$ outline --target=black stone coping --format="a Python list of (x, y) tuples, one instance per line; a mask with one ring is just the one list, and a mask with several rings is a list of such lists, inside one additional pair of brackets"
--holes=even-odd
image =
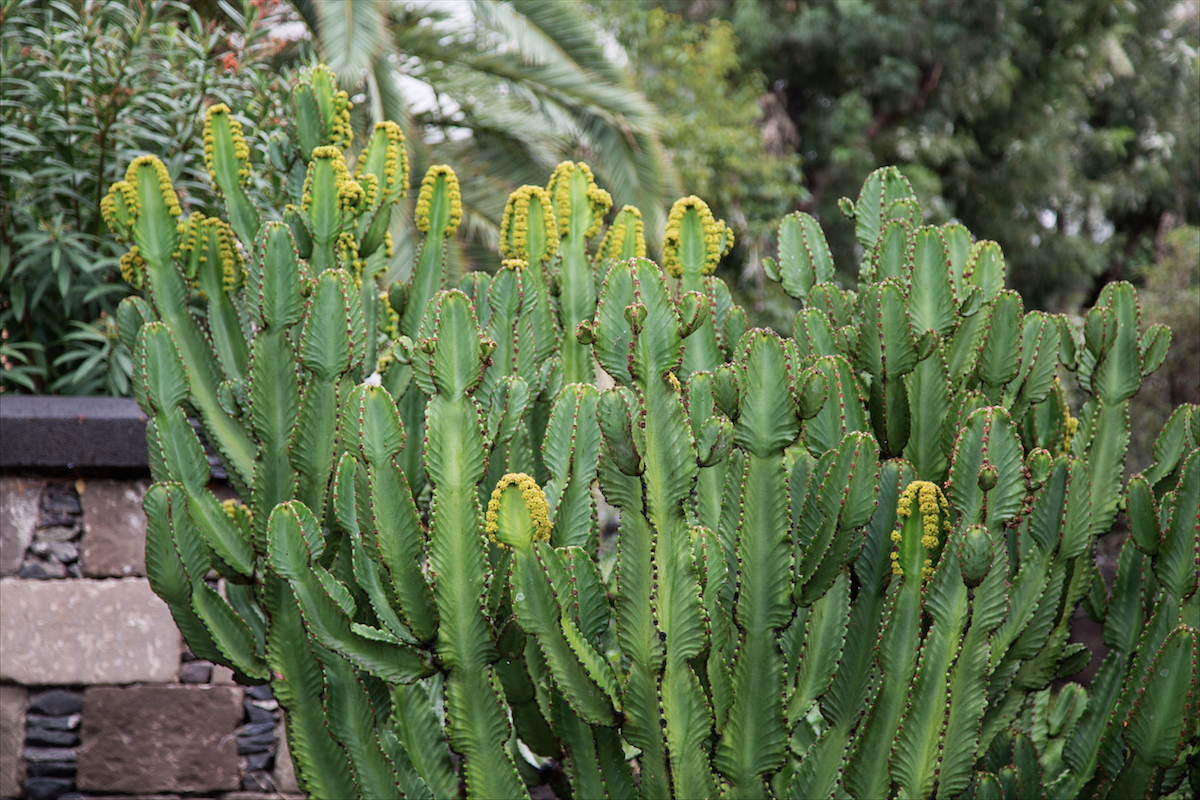
[(147, 419), (132, 398), (35, 396), (0, 393), (0, 467), (69, 468), (149, 468), (145, 436)]

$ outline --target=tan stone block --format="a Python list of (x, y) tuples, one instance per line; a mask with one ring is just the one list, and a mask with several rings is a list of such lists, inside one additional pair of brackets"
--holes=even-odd
[(0, 685), (0, 797), (16, 797), (22, 793), (21, 782), (24, 777), (20, 756), (25, 737), (25, 714), (28, 701), (27, 692), (24, 687), (8, 685)]
[(236, 685), (233, 671), (229, 668), (218, 664), (214, 664), (213, 670), (210, 683), (218, 685)]
[(86, 690), (76, 784), (81, 791), (143, 793), (166, 792), (208, 792), (237, 790), (239, 785), (235, 731), (242, 717), (242, 692), (239, 688), (220, 686), (139, 686), (121, 687), (91, 687)]
[(287, 741), (286, 724), (281, 720), (276, 730), (277, 746), (275, 761), (274, 780), (277, 790), (283, 793), (299, 793), (301, 790), (298, 785)]
[(182, 639), (165, 603), (152, 592), (146, 579), (31, 581), (0, 579), (0, 680), (30, 685), (85, 685), (175, 681)]
[(26, 551), (33, 538), (39, 515), (39, 499), (44, 482), (15, 477), (1, 477), (0, 482), (0, 577), (15, 575), (19, 570)]
[(146, 521), (142, 506), (142, 499), (150, 481), (89, 480), (81, 497), (83, 513), (82, 567), (85, 578), (145, 576), (145, 549)]

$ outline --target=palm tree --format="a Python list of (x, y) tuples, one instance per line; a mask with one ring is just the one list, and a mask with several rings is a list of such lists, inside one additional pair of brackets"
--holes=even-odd
[(414, 180), (432, 163), (443, 162), (454, 165), (462, 183), (465, 231), (476, 255), (495, 248), (502, 211), (509, 192), (523, 183), (544, 184), (555, 165), (563, 159), (587, 160), (601, 184), (613, 194), (616, 208), (627, 202), (642, 209), (651, 241), (660, 242), (674, 181), (658, 138), (657, 109), (635, 88), (616, 41), (605, 37), (582, 3), (563, 0), (470, 0), (469, 4), (430, 0), (292, 0), (292, 5), (313, 34), (318, 57), (337, 73), (340, 83), (368, 109), (368, 122), (392, 119), (403, 127), (413, 156)]

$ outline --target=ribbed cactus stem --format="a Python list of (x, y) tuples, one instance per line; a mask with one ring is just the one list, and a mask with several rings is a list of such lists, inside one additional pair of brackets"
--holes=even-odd
[[(662, 274), (653, 263), (639, 259), (614, 266), (607, 278), (596, 319), (595, 349), (600, 363), (615, 370), (623, 354), (630, 371), (618, 376), (634, 391), (631, 423), (641, 429), (643, 470), (636, 493), (622, 494), (622, 525), (619, 570), (636, 583), (625, 602), (644, 603), (642, 592), (649, 588), (649, 608), (618, 608), (618, 624), (643, 662), (632, 664), (623, 702), (630, 740), (647, 755), (642, 774), (644, 798), (672, 791), (678, 796), (711, 797), (717, 788), (702, 744), (712, 728), (712, 712), (689, 660), (701, 654), (706, 646), (707, 632), (689, 526), (682, 505), (696, 479), (697, 457), (677, 377), (681, 339), (679, 318)], [(638, 641), (648, 632), (646, 611), (653, 611), (653, 626), (663, 643)], [(664, 743), (668, 764), (661, 763)]]
[(244, 189), (252, 180), (249, 149), (246, 143), (240, 122), (233, 118), (231, 110), (222, 102), (208, 108), (205, 117), (203, 136), (205, 149), (205, 162), (211, 181), (223, 196), (233, 229), (247, 248), (252, 243), (260, 222), (260, 215)]
[(597, 293), (587, 252), (588, 240), (597, 234), (612, 203), (610, 194), (598, 187), (590, 169), (586, 164), (567, 161), (558, 165), (545, 191), (553, 202), (561, 242), (559, 269), (560, 291), (559, 310), (561, 327), (567, 333), (562, 342), (562, 356), (565, 383), (593, 383), (595, 375), (589, 348), (575, 340), (573, 333), (580, 322), (592, 319), (596, 309)]
[(893, 778), (889, 768), (889, 762), (917, 671), (917, 657), (921, 642), (921, 626), (924, 601), (923, 586), (931, 576), (940, 556), (948, 522), (946, 503), (939, 488), (926, 481), (913, 481), (903, 492), (897, 502), (898, 528), (891, 536), (896, 549), (892, 552), (893, 580), (900, 583), (893, 591), (885, 613), (886, 619), (879, 641), (878, 657), (884, 676), (877, 700), (865, 723), (865, 729), (856, 746), (846, 776), (846, 788), (856, 797), (888, 796)]
[(435, 165), (428, 170), (421, 183), (414, 213), (418, 230), (425, 233), (413, 270), (408, 301), (401, 319), (400, 330), (403, 335), (416, 338), (429, 301), (438, 290), (446, 288), (448, 280), (446, 257), (448, 239), (454, 235), (462, 218), (462, 202), (457, 176), (449, 166)]
[(199, 411), (210, 440), (230, 468), (231, 477), (239, 489), (248, 488), (252, 474), (255, 448), (240, 424), (223, 409), (218, 398), (218, 386), (222, 378), (217, 360), (204, 333), (189, 309), (189, 289), (183, 275), (173, 262), (180, 238), (176, 222), (181, 210), (165, 166), (154, 156), (142, 156), (131, 162), (124, 180), (110, 188), (106, 220), (116, 236), (132, 238), (137, 246), (139, 263), (144, 265), (146, 283), (158, 315), (172, 330), (189, 377), (192, 404)]
[[(679, 292), (697, 292), (715, 306), (715, 297), (710, 289), (711, 276), (722, 256), (729, 252), (733, 244), (733, 234), (723, 221), (716, 221), (707, 204), (695, 195), (676, 200), (669, 215), (663, 245), (663, 269), (679, 280)], [(718, 345), (715, 315), (710, 313), (707, 320), (685, 339), (681, 376), (685, 377), (697, 371), (714, 369), (725, 360)]]
[(527, 797), (507, 747), (510, 731), (493, 663), (498, 657), (485, 614), (485, 597), (490, 576), (483, 516), (476, 488), (485, 475), (484, 432), (480, 406), (471, 394), (480, 381), (487, 352), (468, 298), (457, 290), (438, 293), (429, 305), (428, 337), (423, 340), (418, 377), (431, 395), (426, 409), (427, 431), (424, 453), (426, 471), (431, 484), (429, 565), (439, 617), (437, 652), (446, 672), (447, 723), (451, 746), (463, 756), (468, 793), (480, 796)]
[(738, 631), (732, 670), (734, 697), (727, 724), (715, 750), (715, 765), (730, 783), (729, 794), (738, 797), (765, 797), (769, 794), (763, 778), (780, 766), (787, 736), (782, 696), (777, 687), (782, 684), (784, 663), (778, 637), (794, 613), (791, 589), (793, 536), (788, 484), (783, 451), (799, 433), (798, 409), (791, 388), (791, 367), (781, 342), (773, 332), (758, 329), (747, 334), (739, 360), (747, 380), (735, 429), (736, 440), (744, 452), (742, 475), (733, 477), (740, 481), (741, 509), (737, 527), (734, 620)]

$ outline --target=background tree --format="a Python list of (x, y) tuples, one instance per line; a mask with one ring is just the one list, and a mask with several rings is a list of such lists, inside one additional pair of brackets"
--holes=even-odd
[[(895, 162), (912, 181), (932, 223), (959, 217), (978, 237), (998, 240), (1004, 248), (1012, 281), (1031, 306), (1065, 303), (1098, 292), (1098, 286), (1152, 257), (1154, 238), (1165, 213), (1180, 221), (1200, 222), (1200, 128), (1194, 123), (1200, 115), (1196, 46), (1200, 41), (1200, 7), (1193, 3), (1134, 1), (922, 0), (900, 3), (883, 2), (669, 0), (659, 5), (697, 21), (718, 18), (729, 21), (738, 39), (743, 71), (763, 73), (797, 129), (810, 200), (800, 206), (828, 222), (835, 218), (838, 197), (853, 194), (871, 168)], [(845, 270), (857, 263), (852, 227), (828, 226), (836, 260)]]
[(718, 219), (724, 219), (736, 233), (735, 249), (722, 267), (731, 286), (743, 285), (740, 301), (760, 314), (763, 323), (791, 325), (791, 305), (774, 284), (764, 285), (760, 258), (773, 247), (778, 220), (810, 197), (804, 185), (795, 127), (785, 112), (779, 96), (769, 91), (762, 71), (743, 68), (733, 24), (721, 19), (693, 22), (663, 9), (613, 0), (604, 0), (594, 5), (607, 28), (612, 31), (627, 53), (639, 87), (662, 114), (661, 136), (669, 164), (679, 178), (678, 195), (696, 194), (707, 202)]

